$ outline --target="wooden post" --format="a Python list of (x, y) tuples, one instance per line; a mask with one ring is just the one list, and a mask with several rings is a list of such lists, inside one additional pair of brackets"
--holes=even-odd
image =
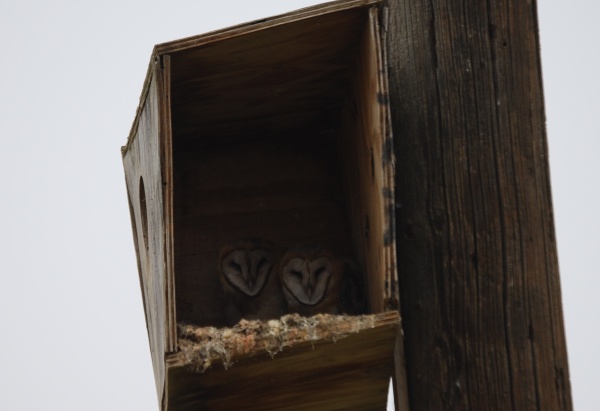
[(390, 92), (396, 161), (397, 251), (410, 410), (572, 410), (551, 199), (537, 20), (536, 2), (513, 0), (388, 0), (386, 15)]

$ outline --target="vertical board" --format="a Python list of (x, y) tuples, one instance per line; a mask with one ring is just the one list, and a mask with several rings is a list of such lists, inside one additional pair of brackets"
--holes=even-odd
[(165, 372), (164, 359), (166, 335), (165, 330), (166, 326), (165, 269), (165, 240), (163, 198), (163, 183), (161, 165), (160, 119), (159, 94), (161, 93), (156, 64), (151, 69), (150, 79), (146, 86), (142, 104), (132, 130), (132, 134), (127, 144), (123, 149), (123, 158), (127, 188), (133, 214), (132, 219), (132, 226), (138, 253), (138, 268), (140, 272), (146, 319), (158, 397), (162, 399)]
[(160, 70), (156, 70), (159, 88), (160, 122), (161, 165), (162, 181), (163, 186), (164, 222), (165, 282), (166, 352), (174, 352), (177, 347), (175, 299), (174, 239), (174, 205), (173, 192), (174, 188), (173, 175), (172, 127), (171, 108), (171, 61), (169, 55), (160, 56)]
[[(352, 99), (346, 110), (341, 129), (341, 146), (345, 159), (345, 176), (353, 235), (367, 280), (371, 313), (399, 309), (398, 275), (396, 261), (395, 228), (394, 160), (385, 56), (380, 33), (378, 8), (372, 7), (361, 47), (361, 52), (355, 77)], [(397, 409), (408, 409), (403, 333), (400, 328), (394, 351), (395, 368), (393, 382), (393, 390)]]
[[(369, 22), (370, 28), (376, 47), (378, 85), (379, 89), (377, 99), (381, 106), (380, 117), (381, 134), (383, 145), (382, 151), (381, 164), (384, 181), (381, 196), (383, 202), (384, 216), (384, 247), (383, 251), (386, 270), (384, 284), (385, 308), (399, 311), (400, 307), (396, 253), (395, 224), (395, 158), (393, 148), (393, 136), (392, 132), (388, 81), (386, 48), (384, 43), (385, 39), (378, 21), (379, 14), (376, 8), (371, 8)], [(406, 360), (404, 348), (404, 334), (400, 326), (395, 344), (394, 355), (394, 369), (392, 389), (394, 393), (395, 406), (396, 410), (409, 410), (406, 370)], [(387, 9), (385, 7), (383, 19), (387, 20)]]
[(378, 37), (377, 9), (373, 7), (363, 36), (356, 75), (354, 77), (352, 94), (344, 111), (340, 129), (340, 145), (343, 155), (343, 171), (353, 238), (355, 242), (360, 264), (365, 272), (369, 296), (370, 312), (380, 312), (397, 307), (397, 299), (396, 274), (393, 227), (393, 213), (389, 211), (393, 206), (393, 153), (391, 149), (391, 136), (385, 87), (384, 72), (379, 70), (381, 58)]
[(393, 139), (390, 115), (389, 98), (385, 52), (380, 34), (379, 9), (373, 6), (370, 10), (368, 36), (373, 36), (374, 50), (377, 65), (371, 69), (376, 70), (378, 88), (376, 99), (379, 110), (379, 119), (381, 150), (380, 162), (382, 177), (382, 187), (379, 193), (382, 203), (381, 211), (383, 228), (382, 229), (384, 246), (382, 250), (385, 270), (384, 286), (384, 309), (399, 309), (398, 275), (396, 262), (395, 217), (395, 158), (393, 148)]

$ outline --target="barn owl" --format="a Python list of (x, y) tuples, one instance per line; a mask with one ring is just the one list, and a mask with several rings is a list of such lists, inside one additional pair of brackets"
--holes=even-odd
[(285, 302), (282, 295), (278, 277), (275, 271), (281, 251), (277, 247), (265, 239), (249, 239), (239, 241), (223, 246), (219, 254), (218, 263), (221, 282), (224, 292), (229, 298), (234, 307), (228, 307), (227, 318), (228, 322), (231, 326), (241, 318), (249, 320), (264, 320), (278, 318), (285, 313)]
[(311, 316), (319, 313), (338, 314), (358, 314), (364, 312), (364, 300), (362, 287), (350, 261), (338, 258), (327, 250), (313, 249), (298, 249), (286, 252), (281, 259), (278, 270), (283, 294), (286, 300), (289, 313), (297, 313), (304, 316)]

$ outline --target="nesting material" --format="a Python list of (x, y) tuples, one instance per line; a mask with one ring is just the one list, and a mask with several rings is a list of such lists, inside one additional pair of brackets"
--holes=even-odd
[(392, 358), (400, 328), (400, 320), (397, 310), (372, 315), (350, 316), (317, 315), (308, 318), (297, 315), (287, 315), (278, 320), (264, 321), (242, 321), (232, 328), (199, 327), (181, 324), (178, 328), (179, 351), (166, 356), (168, 382), (167, 387), (168, 407), (169, 411), (225, 410), (263, 411), (267, 410), (288, 411), (314, 410), (319, 411), (350, 410), (355, 411), (384, 409), (387, 401), (387, 392), (394, 365)]
[(232, 328), (199, 327), (188, 324), (179, 324), (178, 328), (179, 336), (179, 352), (177, 356), (178, 363), (193, 371), (204, 372), (216, 363), (221, 363), (227, 370), (239, 359), (263, 354), (267, 354), (274, 358), (276, 354), (289, 347), (309, 342), (313, 345), (318, 342), (335, 342), (346, 337), (351, 334), (376, 327), (377, 322), (376, 315), (350, 316), (342, 316), (322, 314), (311, 317), (303, 317), (296, 314), (282, 316), (279, 320), (260, 321), (256, 320), (252, 321), (242, 320)]

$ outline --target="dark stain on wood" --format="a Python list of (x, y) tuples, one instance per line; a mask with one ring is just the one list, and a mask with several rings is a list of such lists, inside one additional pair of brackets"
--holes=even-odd
[(384, 105), (388, 105), (389, 103), (389, 95), (386, 93), (378, 93), (377, 96), (377, 102), (380, 104)]
[(458, 1), (440, 3), (429, 0), (388, 0), (389, 22), (387, 33), (391, 111), (394, 135), (397, 198), (402, 207), (397, 209), (397, 249), (410, 404), (411, 411), (450, 409), (572, 410), (551, 197), (536, 9), (535, 3), (507, 0), (488, 2)]

